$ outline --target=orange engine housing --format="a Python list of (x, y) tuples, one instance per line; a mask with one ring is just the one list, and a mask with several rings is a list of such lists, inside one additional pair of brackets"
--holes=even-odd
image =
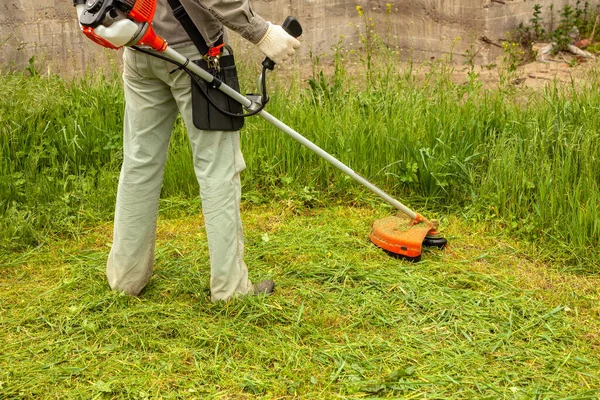
[(103, 38), (95, 34), (94, 29), (95, 28), (89, 27), (81, 27), (81, 29), (85, 36), (87, 37), (94, 42), (100, 45), (110, 49), (119, 49)]
[(130, 12), (128, 13), (130, 18), (137, 22), (151, 22), (154, 16), (156, 9), (156, 0), (134, 0), (134, 4)]
[[(164, 51), (168, 44), (154, 32), (151, 23), (156, 11), (156, 0), (118, 0), (114, 3), (121, 3), (115, 7), (127, 13), (127, 17), (136, 22), (142, 24), (147, 24), (146, 30), (142, 38), (135, 44), (142, 45), (147, 45), (160, 52)], [(100, 45), (110, 49), (118, 49), (119, 47), (115, 46), (105, 39), (96, 34), (93, 27), (89, 26), (84, 26), (81, 31), (92, 41)]]

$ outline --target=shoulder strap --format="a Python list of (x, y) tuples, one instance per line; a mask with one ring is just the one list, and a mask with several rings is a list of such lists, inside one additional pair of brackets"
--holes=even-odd
[[(209, 51), (206, 41), (179, 0), (168, 0), (168, 2), (173, 11), (173, 15), (176, 17), (183, 27), (190, 38), (202, 55), (206, 55)], [(217, 47), (223, 43), (223, 39), (221, 36), (214, 45)]]

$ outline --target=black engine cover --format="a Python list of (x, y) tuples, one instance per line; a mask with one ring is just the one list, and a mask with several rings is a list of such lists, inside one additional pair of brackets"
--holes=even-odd
[(79, 21), (82, 26), (94, 28), (102, 24), (109, 25), (106, 20), (116, 20), (119, 16), (118, 11), (128, 14), (132, 9), (135, 4), (135, 0), (87, 0), (85, 4), (85, 10), (81, 15)]

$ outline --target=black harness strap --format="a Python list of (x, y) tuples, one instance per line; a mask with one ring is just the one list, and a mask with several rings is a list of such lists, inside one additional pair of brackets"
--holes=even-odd
[[(209, 53), (209, 48), (204, 38), (179, 0), (168, 0), (168, 2), (173, 11), (173, 15), (176, 17), (183, 27), (190, 38), (202, 55)], [(216, 42), (213, 47), (220, 47), (223, 43), (223, 35)]]

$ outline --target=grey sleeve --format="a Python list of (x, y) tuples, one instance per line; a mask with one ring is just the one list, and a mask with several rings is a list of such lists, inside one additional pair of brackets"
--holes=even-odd
[(239, 34), (247, 40), (255, 44), (265, 35), (268, 28), (267, 22), (261, 17), (252, 11), (249, 0), (192, 0), (207, 11), (217, 20), (230, 29)]

